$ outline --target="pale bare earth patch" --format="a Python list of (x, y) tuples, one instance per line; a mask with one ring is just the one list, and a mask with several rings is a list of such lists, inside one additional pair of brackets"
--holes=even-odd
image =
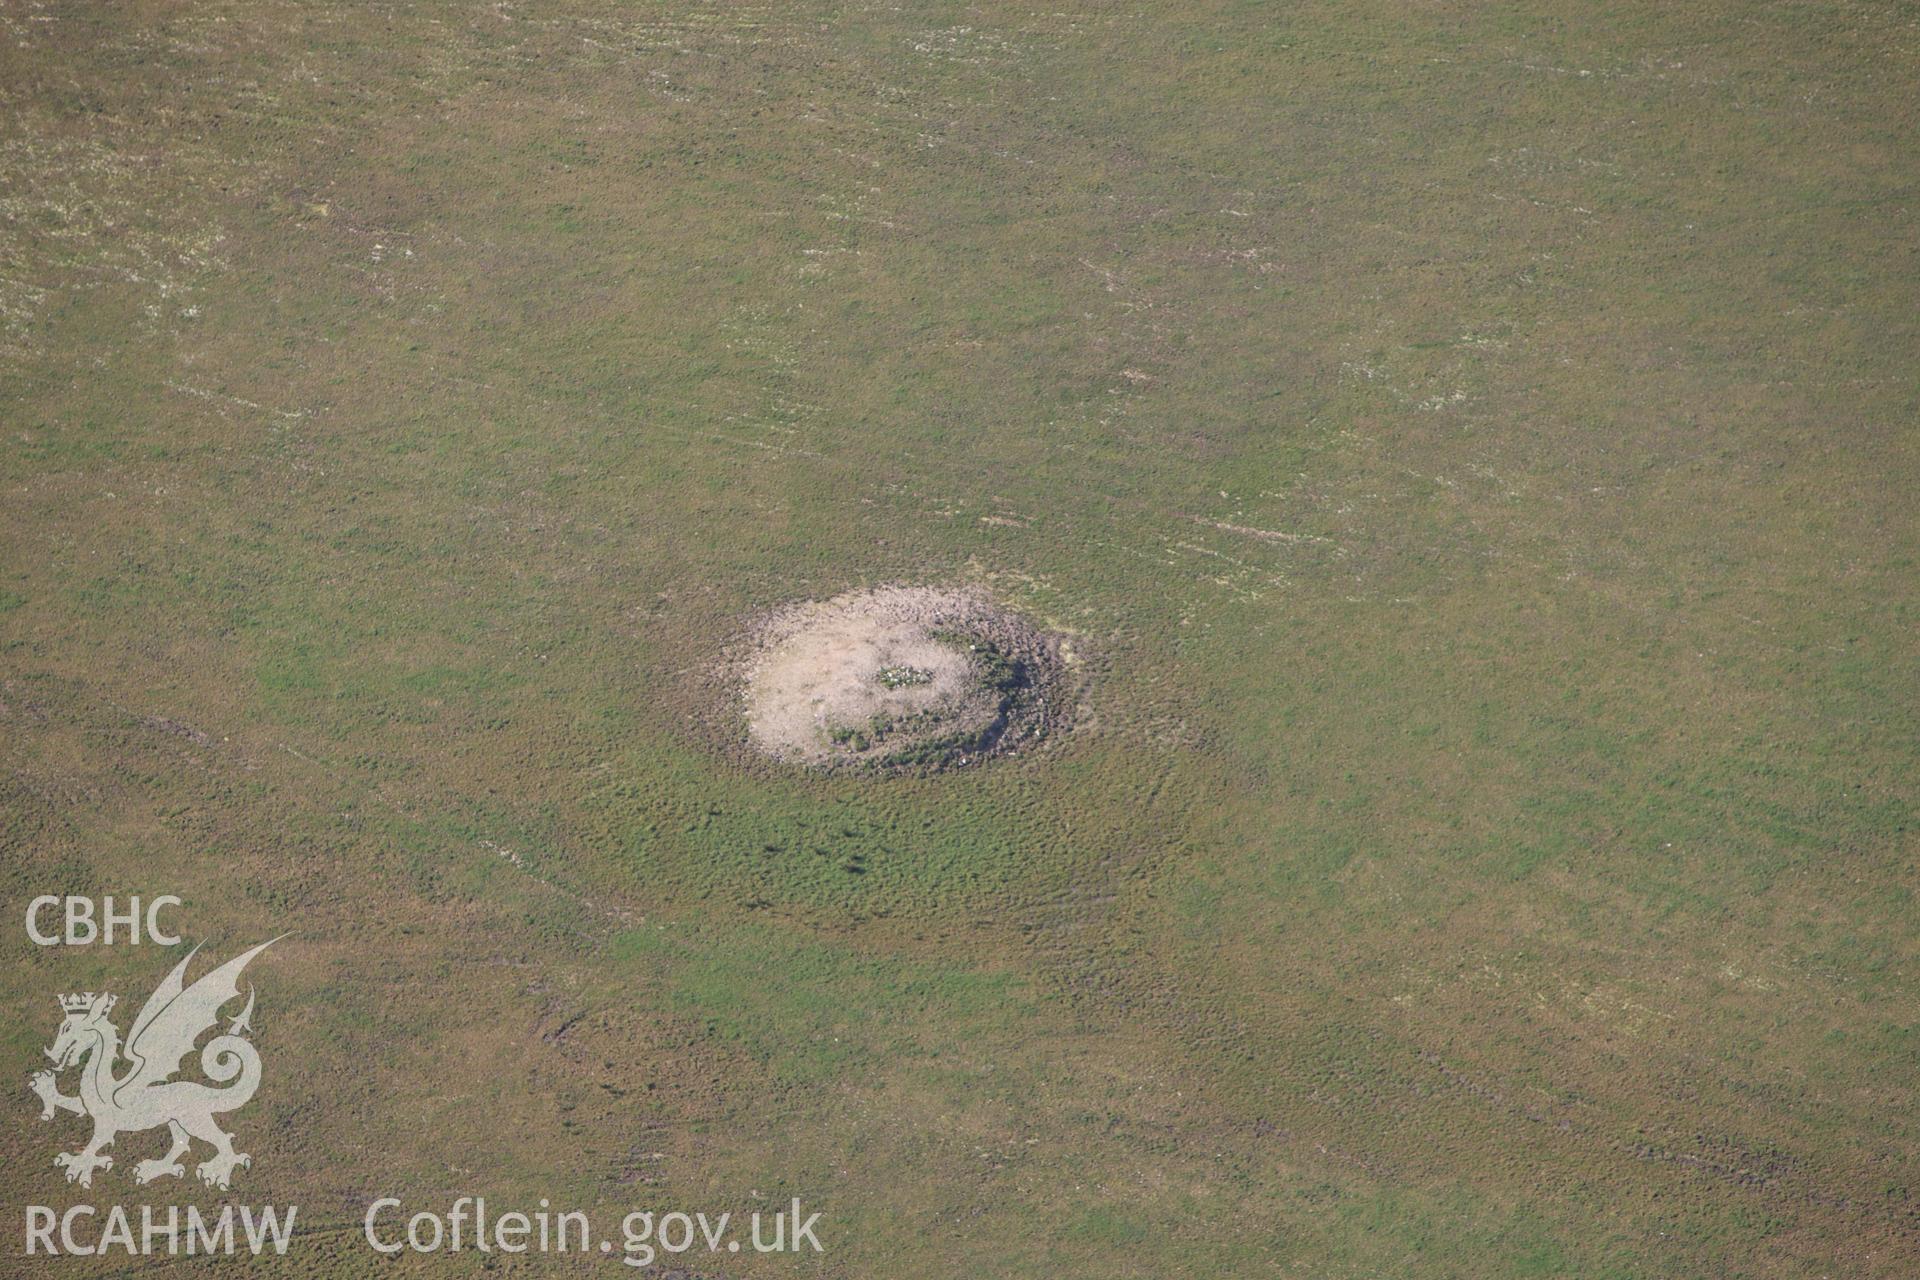
[(958, 766), (1037, 743), (1055, 722), (1050, 688), (1061, 667), (1059, 642), (976, 590), (889, 586), (788, 606), (756, 626), (738, 663), (740, 696), (750, 744), (777, 760), (819, 768), (862, 766), (889, 768)]

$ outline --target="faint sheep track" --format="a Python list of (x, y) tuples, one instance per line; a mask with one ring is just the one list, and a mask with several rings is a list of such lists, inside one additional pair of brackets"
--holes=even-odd
[[(192, 274), (228, 266), (216, 250), (226, 237), (216, 223), (166, 222), (134, 194), (143, 189), (145, 154), (123, 149), (133, 139), (93, 139), (40, 148), (17, 140), (0, 147), (0, 171), (13, 193), (0, 200), (0, 359), (32, 354), (31, 318), (56, 291), (118, 281), (152, 290), (146, 322), (154, 326), (186, 323)], [(575, 35), (574, 58), (604, 59), (612, 48), (632, 62), (648, 51), (701, 54), (703, 41), (734, 48), (774, 44), (810, 50), (820, 42), (816, 29), (787, 20), (771, 5), (666, 22), (618, 22), (608, 19), (537, 16), (500, 4), (488, 21), (530, 31)], [(721, 415), (716, 422), (763, 427), (775, 438), (755, 439), (721, 430), (652, 426), (687, 438), (822, 462), (871, 482), (870, 459), (838, 459), (801, 441), (822, 407), (793, 394), (796, 348), (765, 329), (765, 312), (738, 325), (739, 339), (752, 346), (776, 344), (766, 352), (774, 379), (765, 424), (740, 415)], [(1286, 575), (1167, 534), (1151, 538), (1161, 552), (1142, 551), (1144, 558), (1173, 568), (1187, 557), (1204, 556), (1219, 563), (1192, 578), (1244, 600), (1259, 600), (1262, 586), (1286, 585)], [(1167, 299), (1148, 296), (1121, 269), (1084, 261), (1133, 334), (1134, 364), (1164, 347), (1172, 319)], [(1021, 43), (966, 27), (923, 33), (923, 56), (993, 63), (965, 54), (968, 49), (992, 50), (1015, 63)], [(962, 122), (912, 105), (925, 91), (903, 89), (875, 96), (873, 110), (890, 119), (892, 132), (938, 119), (943, 143), (968, 146)], [(66, 254), (74, 280), (24, 279), (6, 265), (49, 257), (29, 230), (33, 218), (50, 216), (61, 224), (49, 237), (74, 241), (79, 248)], [(182, 380), (172, 389), (208, 402), (224, 417), (230, 407), (295, 421), (313, 411), (269, 405)], [(1153, 376), (1130, 365), (1116, 376), (1102, 420), (1111, 426)], [(234, 114), (270, 124), (281, 113), (263, 86), (240, 85)], [(380, 249), (402, 233), (350, 227), (373, 240), (374, 267), (371, 288), (389, 297), (395, 282), (379, 268)], [(1043, 40), (1082, 25), (1066, 15), (1033, 15), (1034, 35)], [(960, 481), (978, 479), (967, 465), (916, 457), (915, 475), (940, 470)], [(243, 191), (257, 188), (267, 175), (223, 165), (219, 176)], [(865, 185), (850, 179), (842, 204), (860, 208), (871, 196)], [(245, 36), (200, 24), (191, 28), (211, 42)], [(885, 89), (884, 77), (854, 59), (854, 73)], [(493, 54), (520, 48), (527, 40), (509, 33)], [(330, 213), (343, 227), (352, 219)]]
[[(664, 21), (623, 22), (599, 18), (537, 16), (517, 5), (496, 5), (494, 14), (515, 26), (575, 38), (590, 54), (565, 44), (556, 52), (589, 65), (627, 64), (651, 68), (655, 54), (728, 58), (739, 48), (783, 47), (799, 51), (808, 67), (844, 64), (865, 87), (856, 100), (868, 102), (867, 116), (854, 120), (820, 120), (846, 138), (836, 152), (859, 167), (816, 195), (827, 222), (863, 222), (882, 229), (899, 229), (892, 214), (872, 212), (876, 161), (862, 151), (877, 130), (882, 143), (916, 132), (925, 146), (955, 146), (1004, 155), (1003, 130), (955, 117), (956, 104), (912, 83), (903, 86), (860, 54), (824, 58), (819, 27), (791, 19), (775, 6), (749, 6), (710, 16)], [(1128, 358), (1102, 396), (1086, 407), (1101, 427), (1114, 428), (1131, 410), (1133, 397), (1155, 382), (1150, 368), (1168, 359), (1179, 315), (1171, 294), (1153, 294), (1136, 284), (1124, 266), (1085, 259), (1080, 263), (1108, 297)], [(803, 432), (822, 407), (793, 393), (797, 347), (766, 329), (772, 314), (766, 304), (755, 304), (726, 323), (742, 346), (768, 355), (767, 409), (725, 413), (720, 421), (762, 428), (783, 439), (760, 441), (710, 433), (706, 438), (805, 457), (823, 456)], [(1120, 17), (1036, 12), (1016, 31), (1002, 33), (967, 24), (903, 35), (909, 51), (928, 60), (1032, 77), (1025, 51), (1045, 49), (1094, 22), (1110, 26)], [(831, 255), (847, 248), (830, 245), (802, 251), (811, 258), (798, 269), (803, 276), (824, 276)], [(1213, 572), (1200, 575), (1200, 580), (1226, 587), (1242, 600), (1259, 597)], [(1260, 247), (1232, 251), (1232, 262), (1262, 270)], [(697, 88), (676, 93), (676, 102), (700, 98)], [(1145, 221), (1153, 212), (1144, 208), (1129, 215)], [(527, 41), (509, 38), (507, 48), (520, 49)], [(1230, 577), (1260, 571), (1241, 565)], [(843, 464), (870, 472), (870, 462)], [(711, 42), (727, 47), (718, 52), (704, 47)]]

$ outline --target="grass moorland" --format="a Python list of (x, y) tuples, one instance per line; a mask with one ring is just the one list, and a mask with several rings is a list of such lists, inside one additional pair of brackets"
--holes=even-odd
[[(1904, 3), (887, 5), (152, 3), (0, 5), (0, 825), (6, 1058), (24, 1076), (57, 1025), (56, 990), (148, 991), (168, 958), (153, 948), (37, 949), (16, 922), (33, 893), (181, 893), (181, 923), (221, 953), (294, 929), (258, 966), (263, 1093), (233, 1124), (253, 1157), (232, 1198), (300, 1205), (303, 1242), (255, 1275), (366, 1275), (357, 1221), (370, 1197), (742, 1211), (798, 1195), (823, 1212), (824, 1256), (689, 1262), (703, 1276), (1904, 1277), (1916, 1266), (1916, 468), (1920, 28)], [(709, 665), (756, 610), (882, 582), (980, 585), (1073, 639), (1083, 704), (1048, 750), (936, 777), (815, 776), (743, 760), (715, 703)], [(44, 1125), (24, 1088), (0, 1121), (10, 1273), (21, 1205), (72, 1202), (50, 1156), (84, 1130)], [(127, 1180), (142, 1134), (90, 1194), (101, 1203), (218, 1196)], [(399, 1259), (391, 1274), (479, 1275), (468, 1255)], [(45, 1274), (120, 1274), (126, 1259), (48, 1263)]]

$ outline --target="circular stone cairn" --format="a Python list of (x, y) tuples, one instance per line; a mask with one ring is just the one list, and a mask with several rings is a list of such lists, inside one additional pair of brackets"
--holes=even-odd
[(789, 606), (760, 626), (744, 666), (744, 709), (750, 743), (774, 759), (812, 767), (933, 768), (962, 765), (1036, 741), (1047, 729), (1048, 686), (1059, 665), (1058, 642), (976, 591), (890, 586)]

